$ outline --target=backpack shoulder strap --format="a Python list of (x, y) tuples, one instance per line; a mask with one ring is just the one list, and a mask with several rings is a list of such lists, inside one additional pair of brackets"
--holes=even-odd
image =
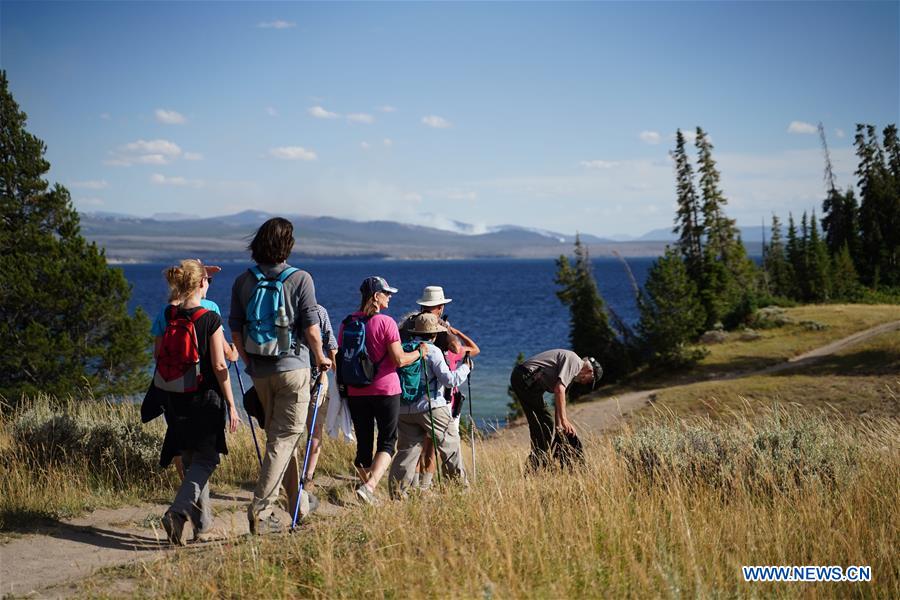
[(254, 266), (247, 270), (256, 278), (257, 282), (261, 281), (266, 278), (258, 267), (258, 266)]
[(279, 274), (276, 280), (280, 283), (284, 283), (285, 280), (300, 269), (293, 267), (287, 267)]
[(207, 309), (201, 307), (193, 313), (190, 317), (191, 321), (195, 323), (203, 316), (210, 311)]
[(167, 323), (176, 317), (178, 310), (178, 306), (171, 304), (166, 307), (165, 311), (165, 318)]

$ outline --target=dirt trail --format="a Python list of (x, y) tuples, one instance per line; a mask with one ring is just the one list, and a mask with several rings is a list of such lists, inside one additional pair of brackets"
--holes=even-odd
[[(51, 597), (67, 596), (77, 592), (74, 583), (90, 575), (100, 568), (140, 561), (151, 561), (176, 551), (166, 541), (158, 520), (168, 506), (160, 504), (143, 504), (131, 507), (98, 510), (79, 518), (65, 520), (34, 533), (13, 537), (0, 545), (0, 595)], [(631, 412), (647, 405), (654, 394), (679, 386), (623, 394), (616, 397), (572, 406), (569, 416), (581, 431), (596, 434), (610, 429)], [(784, 363), (756, 371), (731, 374), (718, 380), (775, 373), (799, 367), (881, 334), (900, 329), (900, 320), (868, 329), (792, 358)], [(250, 492), (239, 491), (234, 493), (213, 495), (213, 505), (216, 516), (216, 530), (230, 538), (248, 533), (245, 509), (250, 497)], [(323, 502), (318, 513), (325, 515), (338, 514), (347, 497), (352, 495), (352, 483), (341, 479), (321, 478), (316, 491)], [(528, 426), (520, 425), (498, 432), (486, 444), (528, 445)], [(121, 590), (108, 590), (117, 594)]]

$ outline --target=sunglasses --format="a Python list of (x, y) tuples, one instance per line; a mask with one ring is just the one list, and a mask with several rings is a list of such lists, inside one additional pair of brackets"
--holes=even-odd
[(206, 277), (202, 278), (206, 280), (211, 284), (213, 280), (213, 277), (211, 276), (205, 276)]

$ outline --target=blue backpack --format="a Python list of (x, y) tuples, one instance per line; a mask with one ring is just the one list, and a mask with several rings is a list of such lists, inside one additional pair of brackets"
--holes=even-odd
[[(428, 381), (425, 358), (423, 357), (408, 365), (397, 369), (400, 381), (401, 389), (401, 403), (408, 405), (412, 404), (428, 393)], [(403, 352), (412, 352), (417, 350), (421, 342), (416, 340), (402, 343)], [(435, 378), (435, 395), (437, 395), (437, 381)]]
[[(244, 346), (247, 353), (264, 357), (278, 357), (279, 350), (288, 351), (284, 348), (279, 349), (276, 322), (279, 307), (284, 306), (285, 300), (283, 290), (283, 285), (286, 279), (299, 270), (293, 266), (285, 269), (275, 278), (266, 278), (258, 267), (254, 266), (250, 271), (255, 277), (257, 281), (256, 286), (246, 308), (246, 323), (244, 329)], [(291, 347), (293, 347), (293, 334), (291, 333)]]
[(368, 355), (365, 343), (366, 337), (366, 324), (370, 317), (364, 317), (356, 315), (350, 315), (342, 321), (343, 331), (338, 351), (337, 372), (338, 384), (345, 386), (349, 385), (359, 387), (371, 384), (374, 378), (379, 364), (373, 362)]

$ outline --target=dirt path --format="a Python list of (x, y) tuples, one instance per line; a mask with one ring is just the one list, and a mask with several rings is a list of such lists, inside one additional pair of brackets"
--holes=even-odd
[[(0, 545), (0, 595), (60, 597), (77, 593), (74, 583), (101, 568), (141, 561), (151, 561), (176, 551), (167, 542), (158, 520), (168, 506), (159, 504), (144, 504), (125, 508), (98, 510), (79, 518), (66, 520), (35, 533), (15, 537)], [(615, 426), (628, 414), (647, 405), (653, 395), (675, 386), (624, 394), (603, 400), (572, 406), (570, 416), (580, 431), (599, 434)], [(865, 330), (793, 358), (784, 363), (756, 371), (733, 374), (718, 380), (774, 373), (804, 365), (881, 334), (900, 329), (900, 320)], [(216, 517), (215, 529), (230, 537), (246, 534), (248, 529), (244, 511), (250, 498), (250, 492), (239, 491), (228, 494), (213, 495), (213, 504)], [(348, 495), (352, 496), (352, 483), (338, 479), (323, 478), (317, 491), (323, 502), (319, 512), (327, 516), (339, 513)], [(529, 442), (527, 425), (518, 425), (499, 432), (487, 442), (526, 446)], [(115, 594), (128, 595), (128, 589), (107, 590)]]

